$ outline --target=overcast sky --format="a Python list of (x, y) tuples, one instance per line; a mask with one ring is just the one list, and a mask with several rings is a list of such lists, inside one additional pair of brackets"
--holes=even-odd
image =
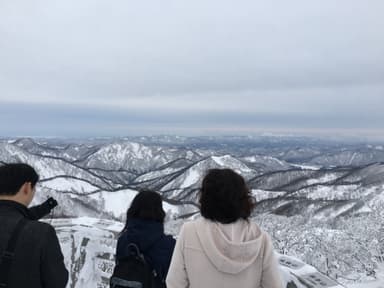
[(202, 135), (255, 134), (266, 132), (291, 134), (356, 135), (377, 137), (384, 135), (384, 0), (324, 0), (320, 1), (294, 0), (239, 1), (213, 0), (174, 1), (132, 0), (0, 0), (0, 136), (115, 136), (161, 134)]

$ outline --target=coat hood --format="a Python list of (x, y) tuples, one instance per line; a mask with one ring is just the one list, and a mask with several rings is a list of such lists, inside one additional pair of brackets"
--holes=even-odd
[(204, 252), (216, 269), (222, 272), (232, 274), (237, 274), (251, 265), (261, 253), (263, 249), (265, 235), (258, 226), (257, 224), (244, 220), (239, 220), (233, 223), (227, 224), (223, 224), (202, 218), (194, 222), (196, 232)]

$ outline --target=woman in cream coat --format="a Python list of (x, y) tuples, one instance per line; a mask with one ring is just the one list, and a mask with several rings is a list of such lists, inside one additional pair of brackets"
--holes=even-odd
[(203, 180), (200, 197), (201, 212), (202, 218), (185, 224), (182, 228), (173, 254), (166, 282), (168, 288), (224, 288), (229, 287), (248, 288), (283, 288), (278, 266), (274, 253), (271, 240), (267, 233), (261, 230), (256, 223), (252, 223), (248, 219), (253, 209), (255, 204), (242, 176), (229, 169), (211, 169)]

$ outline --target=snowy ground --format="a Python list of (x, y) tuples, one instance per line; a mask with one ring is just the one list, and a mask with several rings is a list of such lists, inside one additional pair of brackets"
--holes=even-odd
[(379, 278), (375, 281), (349, 285), (348, 288), (384, 288), (384, 265), (382, 265), (378, 268), (380, 268), (377, 274), (377, 278)]
[(347, 287), (350, 288), (384, 288), (384, 280), (380, 280), (382, 281), (369, 282), (357, 284), (353, 284)]

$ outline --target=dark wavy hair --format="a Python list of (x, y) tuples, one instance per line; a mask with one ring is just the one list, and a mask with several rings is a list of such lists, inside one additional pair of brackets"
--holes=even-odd
[(205, 218), (225, 224), (234, 222), (241, 218), (247, 220), (251, 214), (254, 208), (256, 203), (247, 186), (243, 177), (230, 169), (209, 169), (202, 182), (202, 186), (200, 192), (200, 209), (201, 215)]
[(154, 191), (147, 189), (143, 189), (145, 190), (140, 190), (138, 194), (134, 198), (130, 206), (127, 211), (126, 216), (126, 227), (129, 220), (134, 218), (137, 219), (152, 220), (157, 222), (164, 223), (165, 215), (166, 215), (162, 205), (162, 199), (160, 194)]
[(0, 166), (0, 195), (16, 195), (24, 183), (29, 182), (34, 188), (39, 179), (39, 176), (33, 167), (27, 164), (23, 163), (10, 163), (8, 164), (4, 164)]

